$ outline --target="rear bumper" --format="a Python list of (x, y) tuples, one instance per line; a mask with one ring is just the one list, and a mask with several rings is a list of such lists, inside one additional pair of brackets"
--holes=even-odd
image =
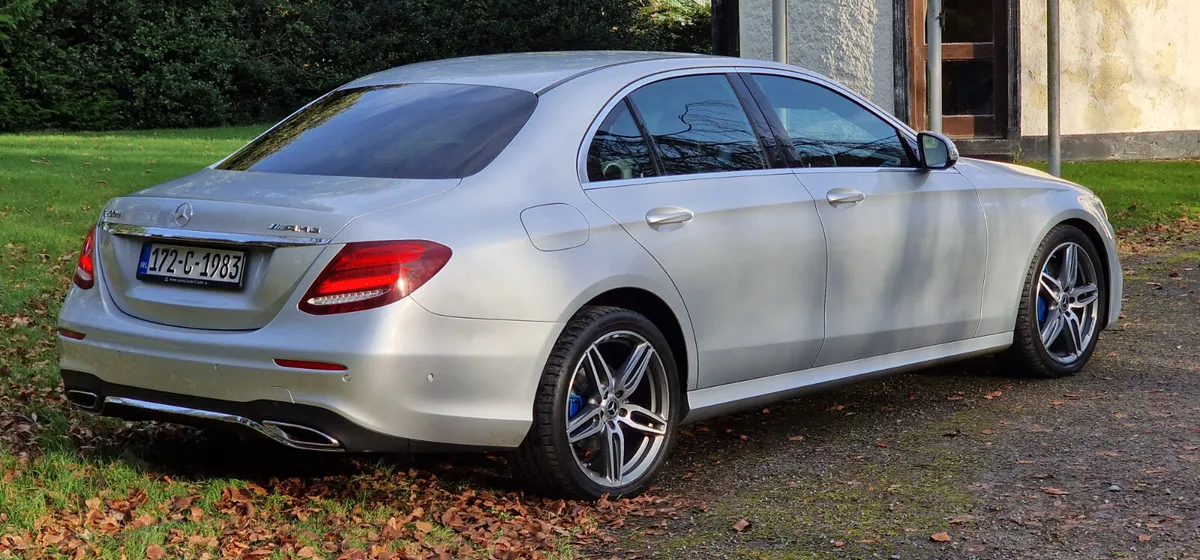
[[(442, 449), (442, 444), (415, 442), (366, 429), (329, 410), (313, 406), (266, 400), (234, 402), (169, 393), (109, 383), (94, 375), (64, 369), (61, 373), (68, 400), (76, 407), (92, 413), (137, 421), (163, 421), (205, 428), (230, 429), (253, 432), (286, 446), (304, 450), (403, 453), (426, 450), (434, 451)], [(446, 450), (453, 450), (456, 446), (446, 446)]]
[[(430, 313), (410, 299), (374, 310), (322, 317), (308, 316), (289, 304), (269, 325), (254, 331), (217, 331), (171, 327), (139, 320), (118, 310), (102, 286), (87, 291), (73, 288), (60, 316), (61, 327), (85, 334), (83, 341), (59, 336), (60, 364), (66, 389), (97, 394), (96, 413), (135, 419), (158, 419), (203, 426), (214, 420), (194, 411), (225, 415), (216, 423), (237, 424), (272, 437), (270, 421), (310, 428), (333, 437), (347, 451), (417, 451), (449, 446), (482, 449), (516, 448), (529, 430), (537, 381), (562, 324), (451, 318)], [(345, 364), (346, 371), (322, 371), (281, 367), (273, 362), (278, 358)], [(102, 406), (107, 397), (121, 400)]]

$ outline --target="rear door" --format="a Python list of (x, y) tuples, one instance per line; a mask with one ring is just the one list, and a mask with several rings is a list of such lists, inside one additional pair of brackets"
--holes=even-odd
[(751, 121), (765, 122), (753, 102), (739, 96), (740, 78), (717, 73), (655, 77), (652, 82), (633, 85), (634, 91), (611, 107), (590, 144), (586, 166), (588, 196), (617, 221), (658, 260), (678, 288), (688, 310), (696, 338), (700, 388), (809, 368), (814, 362), (823, 338), (825, 247), (814, 201), (787, 166), (773, 166), (763, 142)]
[(919, 170), (911, 146), (892, 122), (832, 87), (799, 77), (756, 73), (747, 75), (747, 82), (762, 106), (770, 108), (767, 116), (789, 136), (796, 150), (795, 173), (815, 197), (828, 244), (827, 306), (825, 315), (826, 339), (816, 365), (827, 365), (971, 338), (979, 327), (987, 251), (987, 230), (982, 207), (974, 186), (956, 170)]

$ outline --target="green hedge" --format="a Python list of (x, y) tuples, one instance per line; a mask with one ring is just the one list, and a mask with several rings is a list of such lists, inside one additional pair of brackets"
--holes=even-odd
[(159, 0), (9, 0), (0, 10), (0, 130), (61, 129), (81, 130), (207, 126), (272, 122), (322, 93), (363, 74), (416, 61), (499, 52), (590, 49), (709, 50), (709, 10), (688, 0)]

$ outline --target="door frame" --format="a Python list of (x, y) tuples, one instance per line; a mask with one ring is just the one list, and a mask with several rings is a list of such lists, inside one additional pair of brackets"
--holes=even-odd
[[(997, 99), (995, 105), (996, 130), (990, 135), (974, 137), (975, 117), (943, 117), (943, 128), (948, 134), (965, 139), (1016, 142), (1020, 139), (1020, 62), (1019, 56), (1020, 34), (1020, 0), (1000, 0), (996, 10), (1004, 12), (996, 17), (995, 49), (1002, 52), (995, 53), (996, 83), (1008, 86), (997, 88), (997, 93), (1004, 93), (1005, 99)], [(926, 0), (894, 0), (895, 56), (895, 88), (897, 96), (896, 113), (916, 130), (926, 129), (925, 11)], [(943, 60), (964, 59), (973, 53), (974, 46), (954, 45), (943, 50)]]

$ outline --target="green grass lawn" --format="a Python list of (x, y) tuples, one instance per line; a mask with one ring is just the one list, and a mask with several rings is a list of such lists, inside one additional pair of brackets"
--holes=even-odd
[[(200, 169), (239, 147), (263, 127), (86, 134), (0, 135), (0, 556), (31, 559), (58, 555), (109, 558), (235, 556), (260, 551), (264, 558), (335, 557), (347, 551), (364, 550), (373, 558), (382, 551), (438, 551), (486, 556), (508, 546), (545, 549), (555, 556), (572, 556), (572, 540), (595, 531), (606, 513), (596, 508), (581, 516), (548, 502), (527, 502), (520, 495), (437, 478), (395, 462), (363, 463), (349, 459), (288, 454), (269, 446), (232, 443), (176, 428), (143, 426), (97, 419), (69, 410), (59, 393), (53, 325), (83, 236), (108, 199)], [(1065, 165), (1065, 176), (1095, 190), (1105, 201), (1117, 228), (1134, 228), (1170, 222), (1200, 209), (1200, 162), (1171, 163), (1090, 163)], [(547, 533), (521, 533), (535, 520), (559, 528)]]

